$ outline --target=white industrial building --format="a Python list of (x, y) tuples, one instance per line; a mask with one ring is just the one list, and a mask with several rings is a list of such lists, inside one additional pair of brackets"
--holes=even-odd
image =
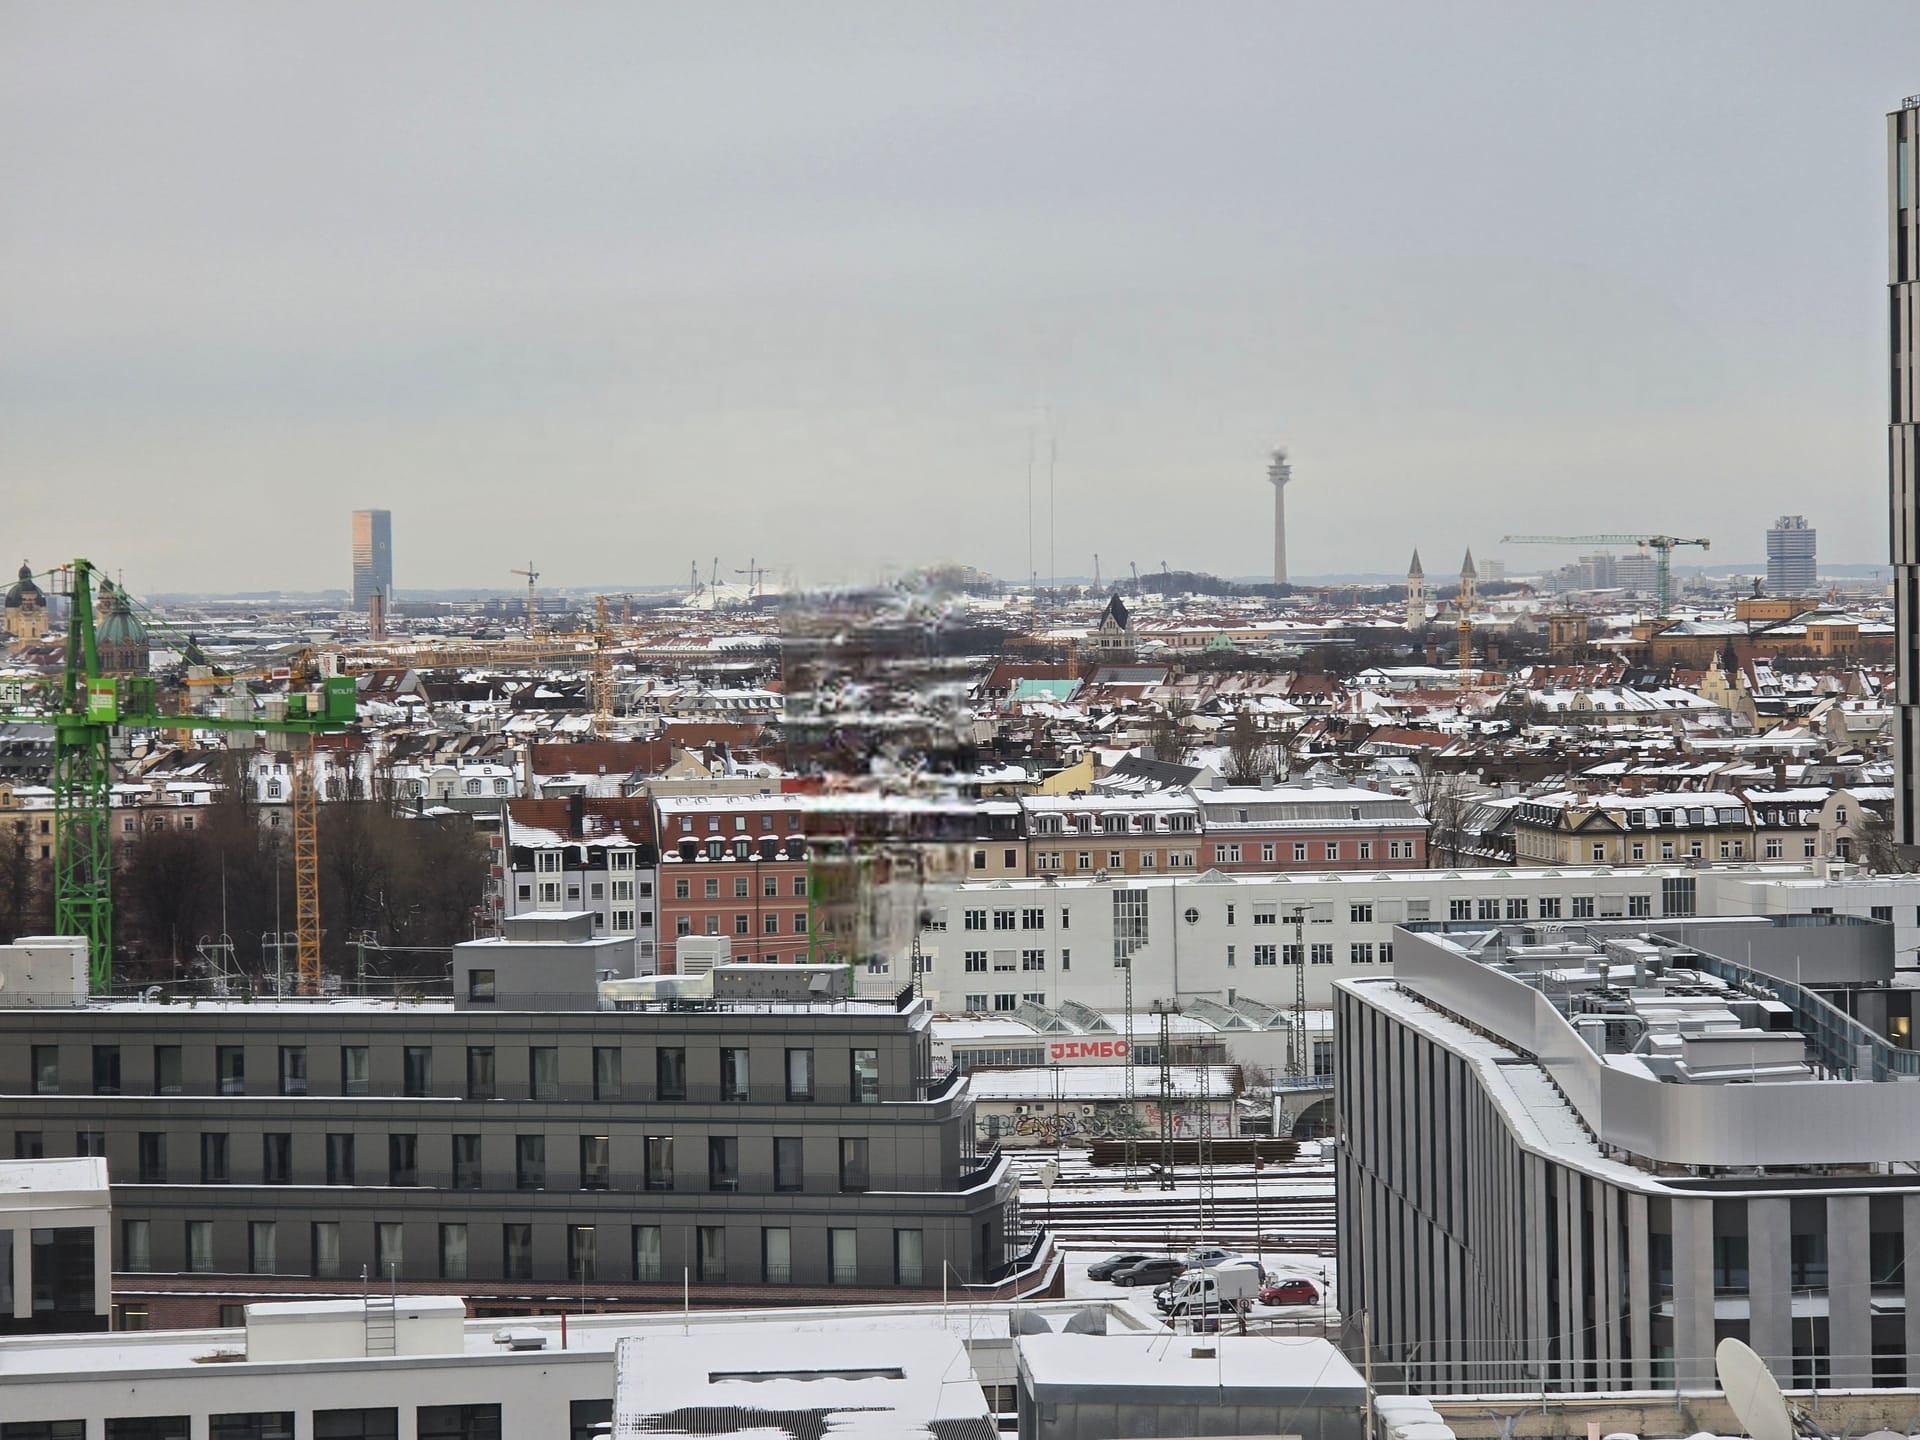
[(1307, 1007), (1328, 1008), (1336, 981), (1382, 974), (1394, 961), (1394, 926), (1463, 921), (1553, 923), (1704, 916), (1836, 914), (1891, 923), (1897, 967), (1912, 970), (1920, 958), (1920, 876), (1870, 876), (1853, 866), (1755, 862), (1736, 866), (1526, 867), (1256, 874), (992, 880), (929, 887), (920, 986), (937, 1012), (1008, 1016), (1028, 1005), (1057, 1010), (1071, 1004), (1123, 1014), (1130, 966), (1136, 1014), (1157, 1000), (1233, 1005), (1242, 998), (1285, 1011), (1292, 1007), (1302, 961)]
[[(615, 1352), (627, 1382), (657, 1372), (642, 1360), (648, 1346), (661, 1343), (660, 1362), (684, 1367), (672, 1398), (733, 1405), (744, 1392), (770, 1397), (778, 1387), (740, 1390), (729, 1382), (847, 1369), (899, 1369), (893, 1409), (946, 1399), (937, 1413), (903, 1415), (938, 1437), (938, 1416), (1013, 1421), (1020, 1372), (1010, 1315), (1015, 1309), (1053, 1331), (1082, 1314), (1117, 1343), (1145, 1331), (1145, 1321), (1124, 1303), (1055, 1301), (1019, 1306), (966, 1304), (965, 1287), (955, 1286), (952, 1304), (643, 1314), (483, 1321), (463, 1320), (456, 1297), (410, 1296), (248, 1306), (245, 1327), (0, 1339), (0, 1419), (21, 1433), (61, 1440), (497, 1440), (599, 1440), (617, 1413), (629, 1419), (656, 1412), (647, 1393), (620, 1389)], [(816, 1373), (808, 1395), (837, 1404), (856, 1377)], [(704, 1363), (724, 1353), (737, 1361), (718, 1377)]]

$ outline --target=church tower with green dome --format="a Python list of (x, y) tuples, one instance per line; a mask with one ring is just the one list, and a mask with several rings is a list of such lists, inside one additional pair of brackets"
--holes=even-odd
[(103, 582), (102, 589), (106, 613), (96, 626), (96, 643), (102, 673), (112, 675), (146, 675), (150, 668), (150, 645), (148, 633), (120, 588), (109, 588), (110, 582)]

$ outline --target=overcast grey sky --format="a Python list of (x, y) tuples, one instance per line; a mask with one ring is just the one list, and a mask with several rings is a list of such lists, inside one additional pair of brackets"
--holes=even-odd
[[(41, 564), (84, 553), (144, 589), (343, 586), (352, 507), (392, 509), (399, 586), (507, 586), (528, 558), (560, 585), (677, 578), (695, 557), (838, 580), (941, 559), (1024, 573), (1026, 454), (1036, 428), (1057, 436), (1057, 570), (1192, 567), (1247, 574), (1269, 563), (1264, 451), (1283, 440), (1296, 456), (1289, 508), (1295, 570), (1398, 569), (1415, 544), (1436, 574), (1510, 530), (1664, 529), (1713, 537), (1716, 557), (1755, 558), (1776, 512), (1804, 511), (1828, 560), (1885, 559), (1885, 112), (1920, 88), (1920, 4), (857, 4), (0, 4), (0, 544)], [(1037, 568), (1050, 565), (1042, 480)]]

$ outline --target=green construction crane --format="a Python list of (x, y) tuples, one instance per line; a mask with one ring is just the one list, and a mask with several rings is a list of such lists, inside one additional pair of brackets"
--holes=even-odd
[[(287, 696), (284, 716), (214, 716), (160, 711), (152, 677), (102, 675), (94, 624), (91, 562), (79, 558), (66, 567), (69, 608), (64, 673), (52, 714), (0, 710), (0, 719), (50, 721), (55, 729), (53, 853), (56, 933), (87, 939), (92, 993), (108, 993), (112, 982), (111, 736), (116, 729), (175, 729), (283, 733), (306, 738), (347, 729), (356, 717), (356, 686), (352, 677), (326, 677), (317, 694), (294, 692)], [(15, 681), (0, 692), (0, 704), (21, 706), (24, 687)], [(312, 975), (303, 965), (302, 984), (317, 989), (317, 935)]]
[(1710, 547), (1710, 540), (1702, 538), (1685, 539), (1667, 535), (1641, 534), (1600, 534), (1575, 536), (1553, 535), (1507, 535), (1502, 537), (1502, 544), (1634, 545), (1643, 550), (1653, 550), (1656, 560), (1656, 581), (1657, 613), (1663, 619), (1671, 609), (1671, 555), (1676, 547), (1695, 546), (1707, 551)]

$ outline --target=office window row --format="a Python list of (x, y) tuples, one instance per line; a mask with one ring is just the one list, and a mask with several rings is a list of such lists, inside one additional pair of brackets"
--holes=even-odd
[[(436, 1225), (432, 1256), (407, 1256), (405, 1226), (397, 1222), (375, 1223), (373, 1270), (381, 1279), (428, 1278), (450, 1281), (484, 1278), (535, 1279), (535, 1233), (531, 1222), (507, 1222), (497, 1226), (498, 1261), (482, 1262), (473, 1247), (496, 1232), (491, 1225), (448, 1221)], [(653, 1283), (669, 1279), (662, 1260), (661, 1225), (610, 1226), (592, 1223), (565, 1224), (566, 1278), (573, 1283), (617, 1282)], [(793, 1283), (793, 1240), (791, 1227), (761, 1227), (759, 1267), (741, 1263), (750, 1257), (736, 1256), (730, 1273), (727, 1254), (728, 1226), (694, 1226), (688, 1278), (708, 1283), (730, 1280), (776, 1284)], [(308, 1226), (307, 1273), (314, 1279), (358, 1279), (359, 1269), (343, 1263), (339, 1221), (314, 1221)], [(247, 1224), (245, 1270), (254, 1274), (281, 1274), (280, 1221), (254, 1221)], [(858, 1231), (852, 1227), (828, 1227), (827, 1283), (852, 1285), (858, 1281)], [(894, 1229), (892, 1284), (924, 1284), (924, 1233), (918, 1229)], [(217, 1264), (213, 1221), (184, 1221), (188, 1273), (230, 1273), (234, 1266)], [(122, 1271), (152, 1271), (152, 1221), (127, 1219), (121, 1223)], [(618, 1254), (608, 1252), (605, 1242), (618, 1240), (623, 1229), (631, 1249), (623, 1273)]]
[[(118, 1095), (123, 1093), (184, 1094), (184, 1049), (180, 1044), (164, 1044), (139, 1048), (150, 1051), (150, 1085), (145, 1089), (127, 1087), (120, 1044), (106, 1043), (90, 1046), (90, 1093), (97, 1095)], [(298, 1097), (309, 1093), (309, 1045), (277, 1046), (277, 1063), (271, 1088), (249, 1088), (247, 1046), (215, 1046), (215, 1091), (226, 1096), (263, 1092)], [(362, 1044), (325, 1048), (336, 1053), (338, 1085), (336, 1093), (351, 1096), (371, 1095), (369, 1047)], [(34, 1092), (45, 1094), (64, 1093), (60, 1045), (36, 1045), (30, 1048)], [(403, 1061), (403, 1094), (424, 1097), (432, 1093), (432, 1047), (406, 1046)]]
[[(261, 1135), (260, 1184), (324, 1183), (331, 1186), (378, 1184), (407, 1188), (422, 1185), (418, 1135), (393, 1131), (385, 1136), (385, 1169), (379, 1172), (360, 1164), (360, 1135), (332, 1131), (323, 1136), (323, 1180), (294, 1180), (292, 1132), (267, 1132)], [(805, 1190), (803, 1137), (773, 1137), (771, 1170), (742, 1175), (736, 1136), (706, 1136), (707, 1189), (717, 1191)], [(645, 1135), (641, 1151), (643, 1165), (634, 1188), (657, 1191), (696, 1188), (692, 1176), (676, 1172), (673, 1134)], [(578, 1136), (578, 1169), (563, 1177), (585, 1191), (614, 1189), (611, 1135), (590, 1134)], [(446, 1175), (454, 1189), (483, 1189), (485, 1175), (481, 1134), (459, 1132), (450, 1136)], [(547, 1134), (539, 1133), (514, 1136), (514, 1186), (523, 1190), (550, 1189)], [(192, 1183), (170, 1171), (168, 1132), (140, 1132), (137, 1138), (137, 1184)], [(198, 1136), (199, 1184), (234, 1184), (231, 1136), (224, 1132), (203, 1132)], [(844, 1193), (857, 1193), (868, 1188), (867, 1138), (840, 1137), (837, 1187)], [(15, 1131), (16, 1157), (41, 1159), (45, 1153), (42, 1131)], [(99, 1146), (102, 1132), (78, 1132), (81, 1141)]]
[(963, 997), (963, 1009), (970, 1013), (1009, 1013), (1017, 1011), (1022, 1004), (1049, 1005), (1049, 998), (1045, 992), (968, 992)]
[[(501, 1440), (501, 1407), (497, 1403), (416, 1407), (414, 1433), (420, 1440)], [(398, 1440), (400, 1415), (396, 1408), (350, 1409), (318, 1409), (311, 1412), (313, 1440)], [(208, 1417), (208, 1440), (294, 1440), (295, 1411), (217, 1413)], [(106, 1440), (189, 1440), (193, 1425), (188, 1415), (110, 1417), (103, 1421)], [(61, 1421), (0, 1422), (0, 1440), (86, 1440), (86, 1421), (78, 1419)], [(610, 1415), (609, 1402), (574, 1402), (572, 1435), (592, 1434), (590, 1418), (585, 1432), (580, 1426), (580, 1404), (595, 1405)]]
[[(722, 1047), (720, 1054), (722, 1078), (718, 1096), (694, 1093), (687, 1081), (687, 1051), (685, 1046), (656, 1046), (652, 1094), (628, 1090), (623, 1046), (593, 1046), (589, 1086), (563, 1085), (559, 1045), (528, 1046), (525, 1055), (525, 1097), (537, 1101), (649, 1099), (746, 1101), (752, 1098), (806, 1101), (817, 1099), (813, 1048), (789, 1047), (785, 1051), (783, 1088), (754, 1096), (750, 1082), (748, 1053), (746, 1048)], [(498, 1048), (490, 1045), (465, 1047), (464, 1093), (467, 1099), (505, 1099)], [(854, 1048), (849, 1054), (846, 1097), (854, 1103), (876, 1103), (880, 1100), (878, 1048)], [(309, 1046), (278, 1046), (274, 1093), (289, 1096), (309, 1095)], [(402, 1096), (434, 1096), (434, 1048), (411, 1045), (403, 1047)], [(215, 1047), (217, 1092), (226, 1096), (260, 1093), (249, 1088), (245, 1046)], [(339, 1095), (371, 1096), (368, 1046), (338, 1046)], [(121, 1047), (112, 1043), (91, 1046), (91, 1084), (94, 1095), (122, 1094)], [(152, 1046), (152, 1094), (183, 1094), (181, 1045)], [(63, 1094), (60, 1045), (31, 1046), (33, 1089), (38, 1094)]]

